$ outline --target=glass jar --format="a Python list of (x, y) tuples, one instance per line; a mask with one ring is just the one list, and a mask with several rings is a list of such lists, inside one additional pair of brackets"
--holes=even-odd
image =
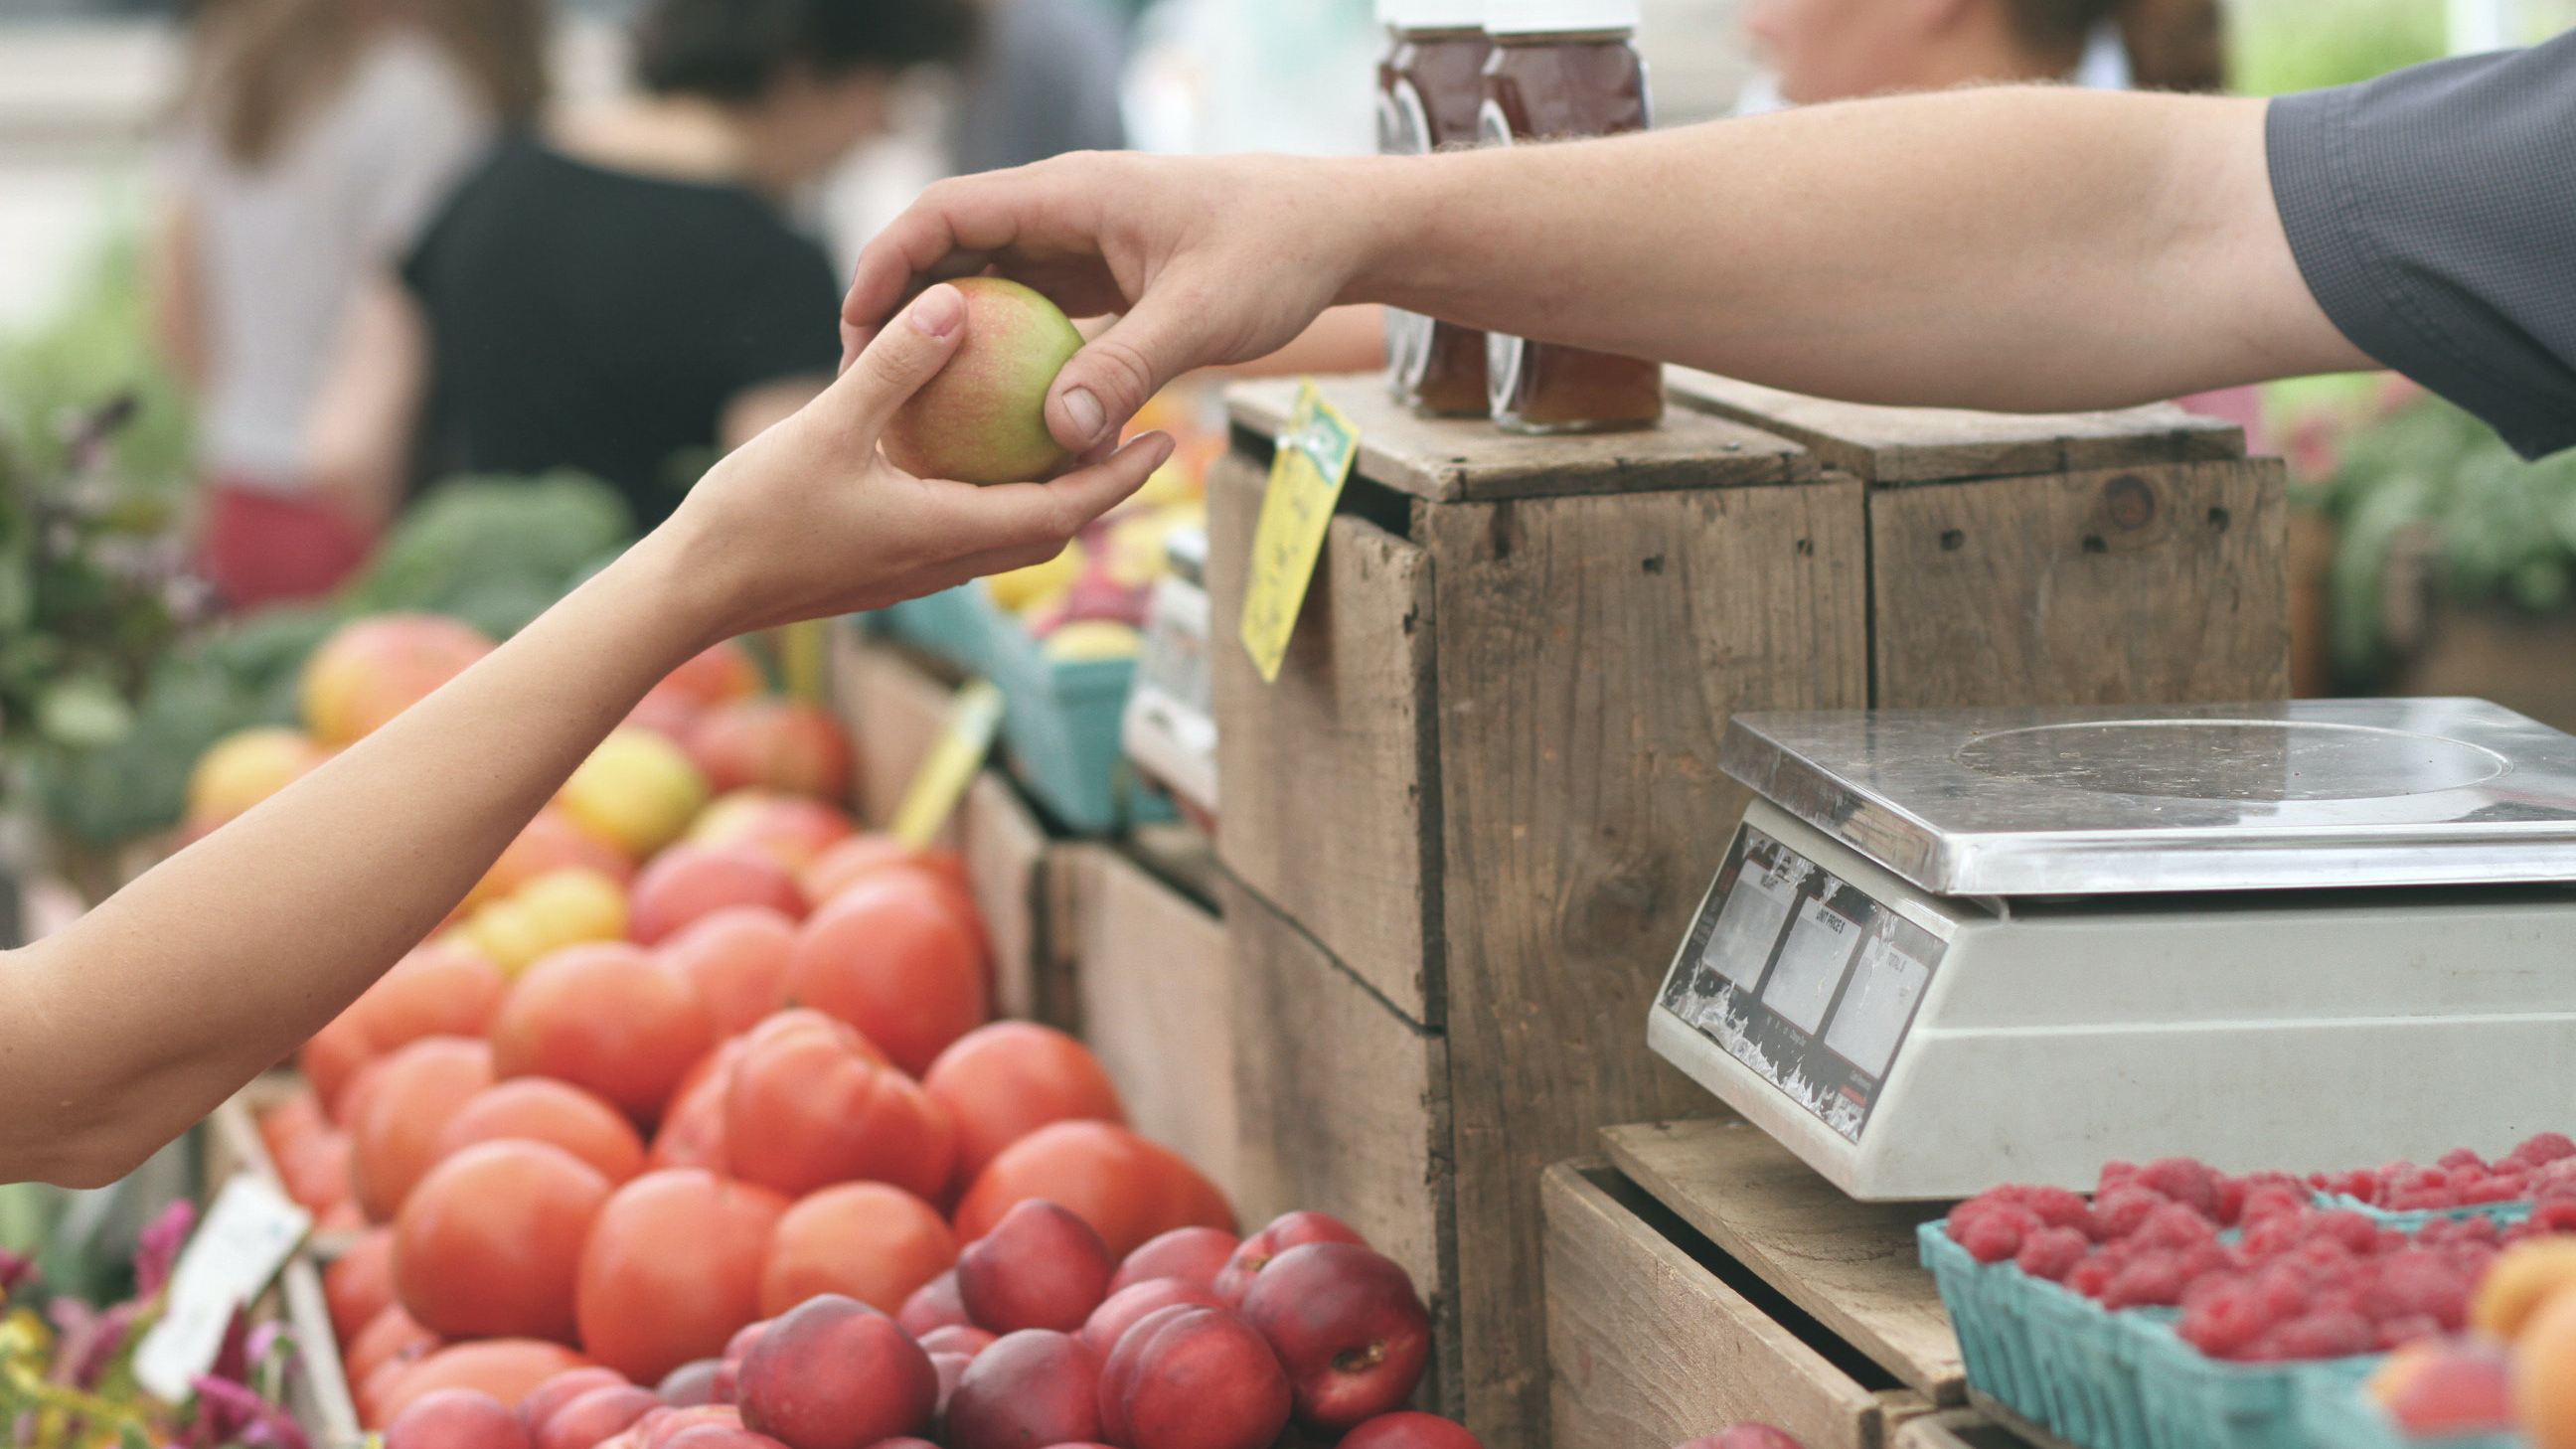
[[(1485, 0), (1379, 0), (1378, 17), (1390, 33), (1390, 49), (1379, 69), (1378, 121), (1379, 148), (1382, 154), (1420, 154), (1477, 143), (1484, 88), (1483, 70), (1492, 45), (1482, 25)], [(1424, 416), (1482, 416), (1488, 413), (1485, 333), (1390, 307), (1386, 312), (1389, 384), (1398, 400)]]

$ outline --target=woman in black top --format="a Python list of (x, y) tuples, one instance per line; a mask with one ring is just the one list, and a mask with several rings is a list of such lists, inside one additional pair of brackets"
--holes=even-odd
[(656, 0), (635, 35), (640, 98), (565, 116), (545, 134), (506, 140), (462, 187), (401, 268), (362, 305), (316, 419), (316, 462), (390, 500), (404, 480), (575, 467), (615, 484), (647, 528), (667, 516), (706, 463), (802, 405), (830, 379), (839, 354), (837, 278), (823, 250), (783, 221), (779, 204), (831, 166), (853, 142), (882, 129), (888, 84), (903, 65), (954, 56), (969, 36), (971, 17), (961, 0)]

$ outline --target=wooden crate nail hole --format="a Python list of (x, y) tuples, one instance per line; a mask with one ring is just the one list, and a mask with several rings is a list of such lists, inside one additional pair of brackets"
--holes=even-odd
[(1641, 561), (1641, 571), (1648, 575), (1662, 575), (1665, 570), (1665, 560), (1663, 556), (1649, 556)]
[(2207, 517), (2209, 525), (2214, 531), (2223, 532), (2228, 528), (2231, 522), (2231, 516), (2227, 507), (2213, 506), (2208, 510)]
[(1814, 541), (1810, 538), (1801, 538), (1795, 541), (1794, 548), (1796, 553), (1802, 557), (1812, 557), (1815, 552)]
[(2100, 534), (2085, 534), (2081, 542), (2082, 551), (2088, 554), (2107, 554), (2107, 543)]
[(1963, 548), (1965, 539), (1964, 531), (1956, 529), (1950, 529), (1942, 532), (1939, 537), (1939, 545), (1943, 551), (1957, 551)]

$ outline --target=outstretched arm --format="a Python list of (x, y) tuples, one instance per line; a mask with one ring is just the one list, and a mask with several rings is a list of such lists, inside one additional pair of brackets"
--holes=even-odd
[(58, 934), (0, 958), (0, 1177), (92, 1185), (117, 1177), (326, 1023), (437, 923), (598, 741), (664, 673), (712, 641), (748, 630), (895, 601), (1054, 555), (1075, 529), (1131, 492), (1170, 451), (1159, 434), (1051, 483), (981, 488), (908, 476), (882, 460), (875, 439), (892, 410), (945, 362), (963, 333), (961, 299), (945, 287), (925, 295), (816, 401), (717, 464), (664, 526), (463, 675), (286, 790), (162, 864)]
[(1179, 372), (1272, 351), (1332, 302), (1385, 302), (1526, 336), (1681, 362), (1777, 386), (1862, 401), (2040, 411), (2124, 405), (2280, 375), (2372, 365), (2330, 324), (2300, 279), (2269, 188), (2262, 100), (2101, 93), (2045, 87), (1985, 89), (1849, 103), (1608, 140), (1405, 158), (1075, 156), (935, 186), (866, 250), (844, 311), (845, 333), (856, 346), (924, 281), (994, 268), (1052, 293), (1073, 312), (1123, 312), (1058, 378), (1048, 417), (1059, 440), (1088, 445)]

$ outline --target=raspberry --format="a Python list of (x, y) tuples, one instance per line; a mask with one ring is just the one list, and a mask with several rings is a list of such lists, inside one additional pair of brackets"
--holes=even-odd
[(2340, 1358), (2370, 1352), (2378, 1335), (2369, 1320), (2350, 1310), (2318, 1309), (2276, 1327), (2266, 1336), (2272, 1346), (2284, 1360)]
[(2456, 1172), (2465, 1169), (2474, 1169), (2482, 1174), (2487, 1168), (2487, 1162), (2475, 1151), (2465, 1148), (2458, 1148), (2444, 1154), (2437, 1161), (2439, 1167)]
[(2155, 1209), (2172, 1201), (2159, 1192), (2132, 1183), (2104, 1191), (2093, 1206), (2093, 1213), (2101, 1239), (2108, 1241), (2124, 1238), (2135, 1232)]
[(2460, 1205), (2465, 1206), (2517, 1201), (2522, 1199), (2526, 1192), (2525, 1178), (2518, 1174), (2506, 1174), (2484, 1178), (2462, 1190), (2458, 1196)]
[(2040, 1231), (2044, 1226), (2035, 1215), (2023, 1208), (2002, 1208), (1975, 1216), (1961, 1230), (1953, 1229), (1957, 1240), (1981, 1263), (1992, 1264), (2012, 1258), (2017, 1254), (2026, 1234)]
[(2576, 1141), (2556, 1132), (2542, 1132), (2524, 1141), (2509, 1154), (2504, 1161), (2526, 1167), (2537, 1167), (2562, 1160), (2576, 1158)]
[(2182, 1249), (2214, 1241), (2217, 1231), (2211, 1221), (2180, 1202), (2170, 1202), (2150, 1212), (2132, 1236), (2139, 1245), (2150, 1248)]
[(2305, 1191), (2291, 1187), (2266, 1185), (2251, 1189), (2245, 1197), (2238, 1218), (2238, 1223), (2249, 1228), (2275, 1217), (2300, 1214), (2307, 1210), (2310, 1198)]
[(2090, 1241), (2081, 1230), (2066, 1226), (2051, 1226), (2026, 1236), (2015, 1260), (2022, 1272), (2054, 1282), (2062, 1282), (2091, 1250)]
[(2274, 1315), (2258, 1293), (2246, 1284), (2230, 1284), (2219, 1290), (2201, 1296), (2187, 1308), (2176, 1331), (2206, 1355), (2218, 1358), (2233, 1358), (2253, 1343), (2276, 1321)]
[(2117, 1256), (2106, 1251), (2093, 1253), (2078, 1263), (2062, 1281), (2067, 1288), (2086, 1297), (2099, 1300), (2124, 1265)]
[(2051, 1228), (2073, 1229), (2090, 1239), (2097, 1227), (2090, 1207), (2081, 1196), (2068, 1190), (2050, 1187), (2034, 1188), (2025, 1198), (2023, 1205)]
[(2294, 1208), (2250, 1218), (2242, 1239), (2246, 1251), (2258, 1257), (2269, 1257), (2290, 1251), (2309, 1236), (2313, 1220), (2322, 1215), (2303, 1208)]
[(2134, 1180), (2139, 1172), (2137, 1165), (2125, 1161), (2115, 1160), (2104, 1163), (2098, 1179), (2096, 1193), (2097, 1197)]
[(2152, 1188), (2177, 1202), (2188, 1205), (2213, 1221), (2219, 1217), (2219, 1174), (2206, 1165), (2190, 1158), (2174, 1157), (2153, 1161), (2139, 1171), (2137, 1181), (2141, 1185)]
[(2446, 1330), (2456, 1330), (2465, 1323), (2470, 1284), (2440, 1255), (2420, 1249), (2408, 1249), (2379, 1260), (2375, 1281), (2364, 1290), (2360, 1303), (2365, 1314), (2380, 1321), (2414, 1317), (2430, 1317)]
[(2379, 1230), (2370, 1218), (2359, 1212), (2347, 1209), (2323, 1213), (2316, 1221), (2315, 1227), (2318, 1234), (2340, 1243), (2353, 1253), (2366, 1254), (2375, 1250), (2379, 1240)]
[(2173, 1306), (2179, 1304), (2184, 1286), (2182, 1266), (2177, 1255), (2165, 1252), (2148, 1252), (2141, 1255), (2120, 1271), (2105, 1288), (2099, 1300), (2105, 1307), (2114, 1309), (2143, 1306)]

